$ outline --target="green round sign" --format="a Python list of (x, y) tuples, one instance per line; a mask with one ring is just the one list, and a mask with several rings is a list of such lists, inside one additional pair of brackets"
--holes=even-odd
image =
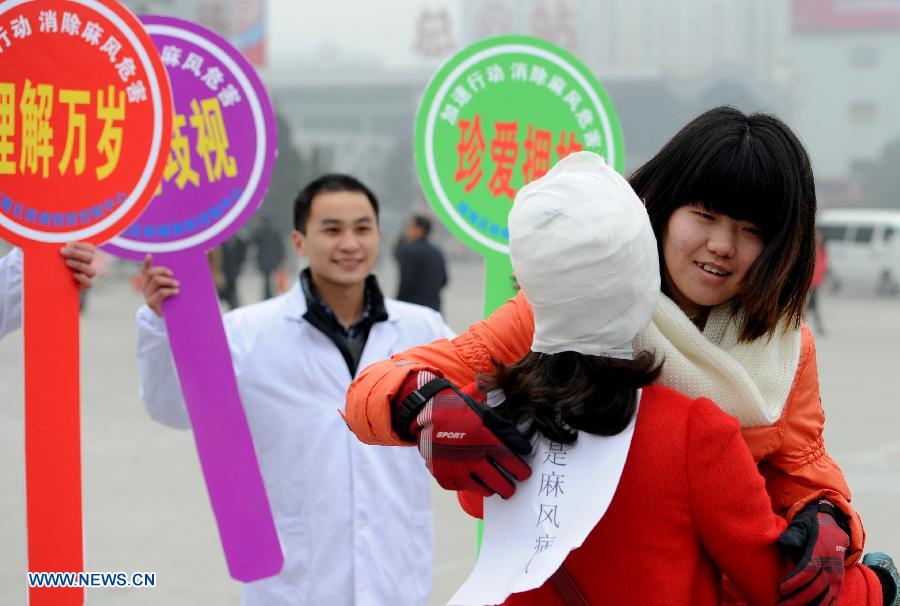
[(592, 73), (575, 57), (551, 43), (527, 36), (502, 36), (483, 40), (461, 51), (440, 68), (427, 87), (417, 115), (416, 134), (416, 162), (421, 183), (429, 201), (442, 221), (458, 238), (490, 260), (497, 255), (508, 256), (508, 217), (517, 189), (545, 174), (559, 159), (575, 151), (588, 150), (604, 156), (610, 166), (622, 171), (624, 160), (623, 137), (612, 102)]

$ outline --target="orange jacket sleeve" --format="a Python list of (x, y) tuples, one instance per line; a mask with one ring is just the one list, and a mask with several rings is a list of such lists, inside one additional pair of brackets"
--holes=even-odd
[(814, 340), (808, 327), (802, 327), (801, 353), (797, 375), (784, 411), (778, 422), (782, 439), (780, 447), (760, 462), (760, 471), (764, 476), (774, 511), (789, 520), (808, 503), (825, 497), (850, 517), (851, 543), (846, 559), (847, 566), (856, 562), (861, 554), (865, 538), (865, 533), (859, 517), (850, 504), (851, 494), (841, 469), (825, 450), (823, 431), (825, 418), (820, 396)]
[(530, 350), (534, 329), (533, 314), (522, 292), (495, 311), (487, 320), (475, 323), (466, 331), (451, 341), (444, 339), (425, 346), (415, 347), (367, 367), (349, 387), (347, 394), (345, 418), (350, 428), (362, 442), (389, 446), (403, 444), (391, 427), (391, 402), (408, 376), (414, 371), (429, 370), (460, 386), (464, 386), (475, 380), (477, 373), (491, 370), (496, 362), (510, 363), (518, 360)]

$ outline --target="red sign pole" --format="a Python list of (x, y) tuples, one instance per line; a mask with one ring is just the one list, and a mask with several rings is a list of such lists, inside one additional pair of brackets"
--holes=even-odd
[(34, 0), (0, 3), (0, 183), (0, 236), (24, 249), (25, 412), (28, 552), (29, 573), (61, 573), (53, 579), (60, 587), (29, 587), (30, 606), (80, 606), (85, 598), (78, 573), (84, 572), (79, 392), (78, 292), (70, 271), (58, 252), (64, 243), (78, 240), (99, 245), (127, 228), (145, 208), (158, 185), (167, 160), (172, 129), (172, 97), (162, 60), (139, 21), (114, 0)]
[[(34, 246), (26, 251), (23, 262), (23, 271), (26, 389), (25, 435), (28, 530), (28, 568), (30, 572), (83, 571), (79, 378), (79, 311), (78, 290), (71, 273), (56, 247)], [(83, 588), (30, 588), (31, 606), (79, 605), (83, 603)]]

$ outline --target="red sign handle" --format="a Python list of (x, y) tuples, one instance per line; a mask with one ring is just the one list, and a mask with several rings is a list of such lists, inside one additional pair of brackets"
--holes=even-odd
[[(28, 543), (28, 567), (30, 572), (83, 572), (79, 374), (79, 303), (77, 286), (56, 245), (36, 245), (23, 251), (25, 358), (25, 433)], [(83, 588), (29, 588), (30, 606), (80, 606), (83, 602)]]

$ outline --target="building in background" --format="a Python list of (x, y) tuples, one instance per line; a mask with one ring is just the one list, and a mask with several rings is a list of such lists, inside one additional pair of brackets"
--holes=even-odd
[(283, 64), (274, 63), (266, 76), (277, 107), (290, 124), (290, 142), (300, 155), (300, 168), (294, 175), (302, 181), (328, 169), (350, 172), (370, 183), (383, 199), (383, 223), (388, 232), (399, 227), (402, 216), (425, 205), (414, 167), (413, 130), (420, 96), (433, 73), (454, 52), (488, 36), (514, 33), (538, 36), (566, 48), (594, 71), (614, 102), (624, 131), (626, 154), (625, 171), (630, 172), (647, 160), (687, 121), (707, 108), (725, 103), (750, 111), (785, 113), (789, 58), (790, 0), (693, 0), (687, 3), (670, 0), (462, 0), (458, 3), (435, 1), (406, 16), (414, 24), (408, 49), (419, 60), (415, 67), (387, 69), (375, 54), (355, 57), (338, 46)]
[(449, 8), (445, 7), (426, 7), (419, 11), (415, 19), (415, 30), (412, 48), (414, 55), (425, 60), (439, 60), (450, 56), (457, 48), (454, 32), (453, 17)]
[(789, 0), (692, 0), (688, 1), (656, 0), (463, 0), (462, 21), (467, 43), (492, 35), (507, 33), (529, 34), (549, 40), (577, 55), (598, 74), (623, 72), (655, 75), (664, 79), (683, 80), (703, 78), (721, 71), (723, 67), (762, 82), (784, 83), (789, 62)]
[(378, 65), (342, 64), (327, 65), (305, 63), (270, 69), (267, 82), (278, 112), (284, 116), (286, 123), (279, 134), (298, 154), (299, 162), (293, 173), (297, 186), (325, 172), (342, 172), (354, 175), (371, 187), (379, 197), (382, 228), (390, 235), (400, 229), (403, 218), (411, 208), (425, 205), (416, 174), (413, 150), (415, 119), (419, 98), (431, 75), (431, 68), (415, 70), (386, 70)]
[(590, 68), (610, 94), (622, 121), (626, 151), (626, 171), (631, 171), (648, 159), (677, 129), (702, 111), (717, 105), (730, 104), (746, 111), (786, 113), (790, 58), (790, 0), (559, 0), (462, 0), (461, 16), (464, 45), (491, 35), (514, 33), (542, 37), (570, 51)]
[[(880, 160), (889, 144), (900, 139), (900, 113), (896, 110), (900, 97), (900, 80), (897, 69), (900, 64), (900, 0), (793, 0), (793, 17), (791, 108), (790, 120), (809, 149), (816, 173), (822, 202), (826, 205), (859, 205), (867, 202), (864, 186), (871, 167)], [(900, 190), (897, 195), (900, 204)]]

